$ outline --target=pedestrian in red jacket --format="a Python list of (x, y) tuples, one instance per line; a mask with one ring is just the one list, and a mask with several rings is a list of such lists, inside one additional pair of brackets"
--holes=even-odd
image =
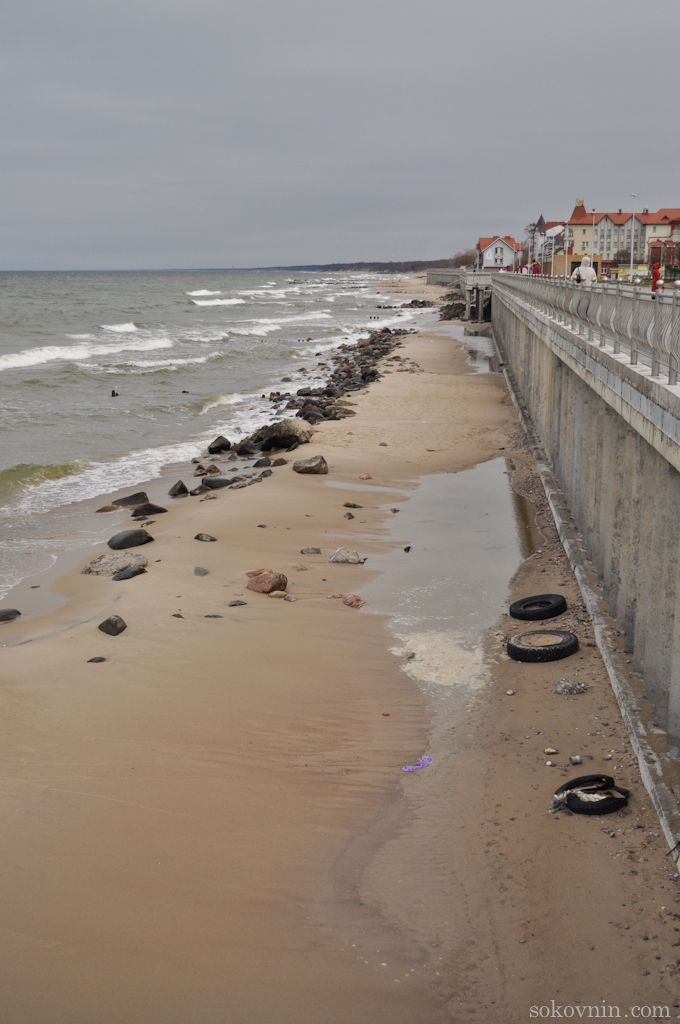
[(660, 263), (658, 262), (653, 265), (652, 276), (652, 283), (651, 288), (652, 294), (652, 298), (655, 299), (657, 290), (663, 290), (663, 283), (661, 282)]
[(531, 271), (533, 275), (538, 275), (542, 273), (542, 269), (540, 263), (535, 259), (532, 265)]

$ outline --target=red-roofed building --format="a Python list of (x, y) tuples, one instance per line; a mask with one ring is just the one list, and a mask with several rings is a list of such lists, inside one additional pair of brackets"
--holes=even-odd
[(491, 236), (479, 239), (476, 247), (479, 253), (478, 262), (480, 269), (511, 269), (517, 264), (517, 254), (523, 251), (523, 243), (516, 241), (512, 236)]
[(588, 211), (582, 200), (578, 200), (567, 224), (567, 239), (574, 255), (600, 257), (604, 261), (612, 261), (620, 250), (632, 250), (635, 263), (647, 262), (654, 249), (660, 251), (664, 244), (668, 247), (680, 242), (680, 208), (663, 208), (652, 214), (647, 208), (635, 214), (621, 210), (605, 213)]

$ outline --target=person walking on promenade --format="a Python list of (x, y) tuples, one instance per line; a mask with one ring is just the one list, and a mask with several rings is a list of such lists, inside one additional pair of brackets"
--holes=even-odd
[(534, 259), (531, 269), (532, 274), (536, 275), (540, 275), (542, 273), (542, 269), (540, 264), (537, 259)]
[(575, 269), (571, 276), (571, 280), (577, 283), (589, 285), (597, 282), (597, 274), (591, 265), (591, 261), (588, 256), (584, 256), (581, 261), (581, 265)]
[(652, 295), (652, 299), (655, 299), (657, 290), (663, 290), (663, 283), (661, 282), (660, 263), (656, 262), (653, 266), (652, 275), (652, 283), (651, 287)]

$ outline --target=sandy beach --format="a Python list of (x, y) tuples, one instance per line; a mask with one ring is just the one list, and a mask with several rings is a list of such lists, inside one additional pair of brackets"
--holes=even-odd
[[(145, 486), (151, 501), (168, 508), (149, 528), (155, 542), (137, 550), (149, 558), (148, 573), (120, 583), (79, 571), (106, 546), (70, 555), (44, 582), (61, 600), (51, 612), (0, 625), (3, 913), (0, 1006), (12, 1024), (425, 1024), (472, 1021), (502, 1024), (528, 1019), (532, 1005), (567, 1003), (609, 1005), (674, 1004), (680, 896), (672, 862), (632, 758), (609, 682), (501, 373), (476, 372), (452, 327), (435, 325), (403, 340), (401, 362), (381, 360), (382, 379), (350, 397), (356, 416), (326, 423), (262, 485), (217, 493), (217, 500), (168, 498), (169, 473)], [(570, 607), (559, 624), (580, 636), (580, 653), (552, 665), (519, 665), (504, 654), (504, 639), (520, 630), (502, 615), (484, 625), (475, 686), (432, 684), (426, 651), (389, 633), (389, 615), (355, 610), (328, 596), (404, 586), (403, 568), (379, 572), (382, 559), (426, 547), (427, 523), (399, 536), (400, 518), (424, 479), (465, 473), (499, 459), (517, 497), (515, 521), (524, 560), (495, 599), (501, 604), (530, 593), (563, 592)], [(606, 818), (547, 814), (571, 753), (581, 753), (586, 771), (608, 771), (634, 791), (628, 810)], [(264, 567), (285, 573), (294, 603), (247, 591), (247, 572)], [(395, 288), (395, 301), (443, 294), (414, 276)], [(328, 476), (296, 475), (291, 463), (321, 453), (329, 464)], [(587, 682), (588, 692), (568, 699), (552, 692), (563, 675)], [(330, 564), (329, 558), (340, 545), (359, 551), (365, 564)], [(96, 626), (114, 613), (129, 625), (120, 636), (106, 636)], [(110, 514), (111, 534), (130, 526), (129, 509)], [(7, 608), (32, 599), (25, 583), (2, 602)], [(421, 772), (401, 772), (426, 753), (434, 762)], [(446, 541), (436, 557), (455, 576)], [(127, 493), (102, 494), (93, 508)], [(214, 544), (193, 539), (201, 531), (217, 538)], [(178, 470), (189, 486), (193, 466)]]

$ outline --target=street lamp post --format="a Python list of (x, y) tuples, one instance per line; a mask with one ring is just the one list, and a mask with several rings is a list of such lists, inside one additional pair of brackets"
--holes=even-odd
[[(635, 201), (633, 207), (632, 219), (631, 236), (630, 261), (630, 283), (633, 284), (633, 264), (634, 242), (635, 210), (634, 212)], [(637, 194), (631, 193), (631, 197), (635, 200)]]
[(592, 264), (594, 270), (595, 246), (595, 213), (597, 211), (593, 207), (592, 212), (593, 217), (592, 230), (591, 258)]

